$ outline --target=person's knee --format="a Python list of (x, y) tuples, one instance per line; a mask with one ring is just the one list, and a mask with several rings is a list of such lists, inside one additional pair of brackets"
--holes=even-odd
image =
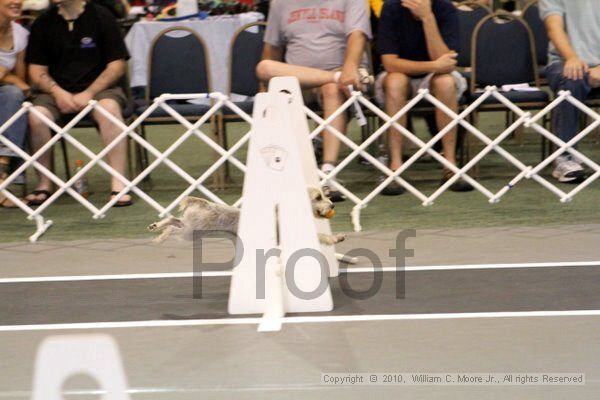
[(456, 86), (454, 78), (450, 74), (434, 75), (431, 81), (430, 88), (434, 96), (441, 96), (445, 97), (456, 96)]
[(3, 103), (21, 104), (25, 99), (24, 93), (17, 87), (13, 85), (5, 85), (0, 87), (0, 95), (3, 99)]
[(338, 84), (332, 83), (330, 84), (326, 84), (321, 87), (321, 91), (324, 101), (328, 101), (330, 102), (335, 101), (339, 101), (341, 98), (341, 92), (339, 88)]
[[(49, 129), (48, 125), (42, 120), (39, 116), (32, 112), (28, 113), (28, 121), (31, 133), (33, 135), (37, 134), (40, 129)], [(35, 106), (35, 109), (40, 113), (52, 121), (54, 121), (54, 118), (51, 112), (47, 108), (39, 106)]]
[(405, 99), (408, 97), (410, 86), (410, 77), (402, 73), (388, 73), (384, 81), (383, 85), (386, 97), (400, 98)]
[[(120, 106), (116, 100), (110, 99), (103, 99), (98, 101), (98, 105), (100, 106), (117, 119), (122, 120), (122, 111)], [(107, 117), (98, 111), (95, 111), (94, 117), (99, 125), (103, 125), (108, 123), (113, 124)]]
[(564, 63), (555, 63), (550, 66), (546, 69), (547, 77), (552, 88), (556, 92), (564, 90), (567, 91), (571, 91), (575, 95), (580, 92), (585, 91), (589, 85), (585, 79), (579, 79), (575, 80), (567, 78), (564, 74)]
[(578, 80), (569, 79), (563, 76), (561, 80), (559, 89), (562, 90), (570, 91), (572, 95), (576, 97), (588, 90), (589, 86), (585, 79), (576, 79)]
[(263, 81), (267, 81), (274, 77), (274, 67), (275, 61), (269, 60), (262, 60), (257, 64), (256, 69), (256, 74), (259, 80)]

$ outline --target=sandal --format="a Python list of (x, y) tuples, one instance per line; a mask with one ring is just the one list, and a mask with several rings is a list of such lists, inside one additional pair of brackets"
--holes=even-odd
[[(134, 203), (133, 202), (131, 199), (127, 200), (121, 200), (120, 198), (120, 200), (116, 202), (113, 206), (114, 207), (125, 207), (130, 206)], [(119, 191), (112, 191), (111, 194), (111, 196), (115, 196), (119, 194)]]
[[(50, 191), (46, 190), (35, 190), (29, 194), (26, 198), (27, 204), (30, 206), (38, 206), (44, 203), (52, 194)], [(37, 199), (29, 199), (30, 196), (35, 196), (35, 197), (39, 196), (41, 195), (45, 196), (42, 200)]]

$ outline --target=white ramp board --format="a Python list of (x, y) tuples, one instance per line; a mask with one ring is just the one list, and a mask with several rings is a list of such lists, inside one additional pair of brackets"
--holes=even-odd
[[(315, 187), (320, 187), (320, 181), (317, 171), (318, 166), (316, 160), (312, 143), (309, 137), (310, 132), (307, 118), (304, 109), (304, 105), (301, 88), (297, 79), (289, 77), (272, 78), (269, 84), (269, 93), (287, 93), (290, 97), (290, 104), (292, 115), (292, 124), (299, 148), (303, 171), (308, 185)], [(339, 274), (339, 265), (335, 255), (335, 247), (331, 246), (321, 245), (321, 251), (327, 260), (330, 268), (330, 277), (337, 277)], [(315, 218), (318, 232), (329, 235), (332, 233), (329, 220), (321, 218)]]
[(80, 336), (56, 336), (45, 339), (40, 346), (36, 359), (33, 386), (33, 400), (63, 400), (62, 388), (67, 379), (75, 375), (83, 374), (95, 379), (101, 390), (106, 393), (101, 398), (105, 400), (129, 400), (130, 398), (127, 392), (127, 385), (119, 351), (115, 342), (109, 335), (84, 335)]
[[(319, 312), (333, 310), (333, 303), (328, 281), (329, 268), (323, 257), (307, 188), (308, 184), (302, 165), (302, 159), (293, 123), (289, 95), (278, 93), (260, 93), (255, 100), (252, 131), (248, 152), (247, 167), (243, 191), (243, 201), (238, 230), (238, 255), (243, 245), (243, 254), (239, 264), (233, 269), (228, 308), (229, 314), (263, 314), (267, 317), (275, 318), (283, 316), (287, 312)], [(264, 266), (258, 254), (276, 254), (279, 248), (282, 257), (271, 256)], [(320, 263), (315, 256), (322, 258)]]

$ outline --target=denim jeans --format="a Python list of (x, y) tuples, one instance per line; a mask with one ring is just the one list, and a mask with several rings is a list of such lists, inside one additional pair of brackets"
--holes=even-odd
[[(547, 67), (546, 74), (549, 84), (553, 91), (557, 93), (562, 90), (567, 90), (571, 92), (572, 96), (581, 101), (586, 99), (591, 90), (587, 74), (583, 79), (577, 80), (567, 79), (563, 74), (564, 62), (554, 62)], [(560, 105), (555, 108), (553, 115), (553, 128), (556, 135), (562, 140), (567, 142), (573, 138), (579, 131), (579, 118), (580, 110), (567, 101), (563, 101)]]
[[(12, 85), (4, 85), (0, 87), (0, 127), (19, 110), (24, 100), (24, 94), (20, 89)], [(23, 116), (13, 123), (2, 135), (7, 138), (20, 149), (25, 150), (27, 129), (27, 117)], [(14, 157), (17, 155), (7, 147), (0, 143), (0, 156), (7, 156)]]

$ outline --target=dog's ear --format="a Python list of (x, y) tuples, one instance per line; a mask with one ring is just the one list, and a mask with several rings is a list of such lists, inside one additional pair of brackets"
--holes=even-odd
[(309, 186), (308, 189), (309, 197), (311, 200), (315, 200), (320, 196), (322, 196), (322, 193), (320, 189), (316, 187), (312, 186)]

